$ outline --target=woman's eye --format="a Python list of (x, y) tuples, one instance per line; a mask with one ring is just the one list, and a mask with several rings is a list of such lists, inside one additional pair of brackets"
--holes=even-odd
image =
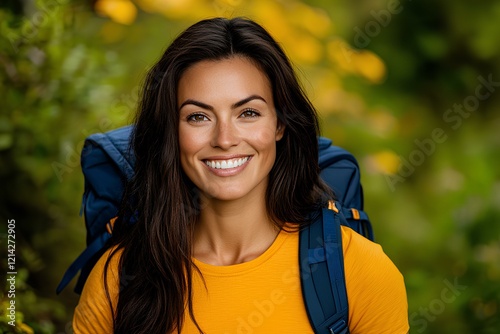
[(208, 119), (205, 115), (201, 114), (192, 114), (187, 117), (187, 120), (190, 122), (200, 122), (207, 121)]
[(251, 109), (247, 109), (243, 111), (243, 112), (240, 116), (240, 117), (245, 118), (252, 118), (260, 116), (260, 114), (255, 110)]

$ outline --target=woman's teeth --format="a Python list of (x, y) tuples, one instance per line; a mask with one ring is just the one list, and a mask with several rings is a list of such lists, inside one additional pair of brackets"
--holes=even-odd
[(248, 161), (248, 157), (244, 157), (246, 158), (233, 159), (225, 160), (205, 161), (205, 162), (209, 167), (217, 169), (227, 169), (239, 167)]

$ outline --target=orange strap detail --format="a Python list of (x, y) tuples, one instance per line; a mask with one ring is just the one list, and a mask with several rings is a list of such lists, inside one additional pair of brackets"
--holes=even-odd
[(328, 209), (335, 211), (337, 213), (339, 213), (339, 211), (337, 207), (335, 206), (335, 202), (333, 201), (329, 201), (328, 205)]
[(116, 219), (118, 218), (116, 217), (115, 217), (111, 219), (110, 220), (106, 225), (107, 232), (110, 234), (112, 234), (112, 233)]
[(353, 214), (353, 218), (356, 220), (359, 220), (360, 219), (360, 215), (358, 210), (354, 208), (351, 208), (352, 214)]

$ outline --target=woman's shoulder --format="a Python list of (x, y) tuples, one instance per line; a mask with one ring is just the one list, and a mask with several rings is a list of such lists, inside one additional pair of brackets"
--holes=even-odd
[(354, 279), (359, 280), (363, 277), (370, 277), (373, 279), (378, 278), (378, 280), (403, 280), (403, 276), (398, 269), (384, 251), (381, 245), (367, 239), (348, 227), (341, 226), (342, 237), (342, 241), (344, 257), (344, 266), (346, 271), (346, 275), (352, 275)]
[[(349, 317), (350, 327), (355, 330), (350, 332), (375, 333), (406, 333), (408, 329), (407, 299), (403, 276), (395, 265), (385, 253), (380, 245), (369, 240), (347, 227), (342, 226), (342, 237), (346, 285), (349, 302)], [(366, 327), (368, 323), (371, 327)]]
[(118, 248), (118, 246), (113, 246), (104, 252), (94, 266), (86, 281), (85, 285), (89, 284), (97, 283), (97, 281), (101, 281), (103, 284), (105, 269), (107, 269), (107, 279), (108, 283), (111, 283), (117, 279), (119, 275), (119, 265), (121, 256), (123, 252), (123, 248)]
[(118, 296), (120, 280), (119, 277), (119, 264), (121, 255), (123, 251), (115, 246), (109, 249), (102, 255), (93, 268), (86, 281), (78, 304), (75, 310), (73, 321), (73, 328), (76, 333), (111, 333), (113, 324), (111, 307), (115, 308)]
[(388, 259), (387, 255), (384, 252), (380, 244), (374, 242), (361, 235), (349, 227), (341, 225), (341, 229), (343, 250), (345, 256), (356, 256), (371, 257), (373, 261), (373, 257), (377, 258), (380, 260), (384, 260)]

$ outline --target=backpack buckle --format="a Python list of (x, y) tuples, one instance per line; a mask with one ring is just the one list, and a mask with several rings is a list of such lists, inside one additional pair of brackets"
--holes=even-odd
[(348, 326), (344, 320), (341, 319), (329, 327), (330, 334), (348, 334), (349, 332)]

